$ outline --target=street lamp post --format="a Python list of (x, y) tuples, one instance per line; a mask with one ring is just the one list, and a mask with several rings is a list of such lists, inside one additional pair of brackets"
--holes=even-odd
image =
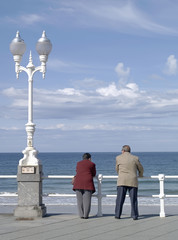
[(43, 78), (45, 77), (46, 67), (46, 63), (48, 59), (48, 56), (52, 48), (52, 45), (50, 41), (46, 36), (45, 31), (43, 31), (42, 36), (38, 41), (36, 45), (36, 49), (38, 53), (41, 64), (40, 66), (36, 67), (33, 65), (31, 52), (30, 51), (29, 62), (26, 68), (20, 65), (21, 60), (26, 48), (24, 41), (22, 40), (18, 31), (17, 30), (16, 37), (12, 41), (10, 45), (10, 50), (13, 56), (15, 63), (15, 69), (17, 80), (19, 76), (19, 73), (23, 71), (27, 73), (28, 77), (28, 121), (26, 125), (27, 139), (27, 146), (23, 152), (24, 156), (19, 162), (18, 169), (17, 179), (18, 183), (18, 205), (15, 210), (14, 215), (18, 218), (28, 218), (43, 217), (46, 213), (46, 208), (44, 204), (42, 204), (42, 165), (40, 161), (36, 156), (38, 152), (33, 145), (33, 137), (35, 129), (35, 125), (33, 122), (33, 77), (36, 71), (41, 71)]

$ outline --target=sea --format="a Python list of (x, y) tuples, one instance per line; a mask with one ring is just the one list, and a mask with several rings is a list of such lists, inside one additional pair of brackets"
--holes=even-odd
[[(178, 152), (134, 152), (133, 154), (138, 156), (144, 168), (144, 179), (140, 178), (139, 181), (138, 199), (139, 205), (159, 205), (159, 198), (152, 197), (152, 195), (159, 195), (159, 183), (158, 179), (150, 179), (151, 176), (156, 176), (159, 174), (163, 174), (167, 176), (178, 176)], [(43, 172), (44, 176), (53, 175), (67, 175), (71, 176), (75, 175), (76, 165), (82, 158), (83, 152), (54, 152), (52, 153), (38, 153), (37, 157), (41, 162), (43, 166)], [(69, 194), (76, 194), (72, 189), (71, 179), (43, 179), (43, 202), (46, 205), (76, 205), (76, 199), (75, 195), (69, 196)], [(92, 156), (92, 160), (96, 165), (97, 175), (101, 174), (104, 176), (117, 176), (115, 169), (115, 157), (121, 153), (113, 152), (89, 152)], [(17, 191), (17, 179), (4, 179), (0, 178), (0, 205), (17, 205), (18, 197), (13, 196)], [(17, 168), (19, 161), (23, 156), (22, 153), (0, 153), (0, 175), (17, 175)], [(103, 197), (102, 202), (105, 205), (115, 205), (116, 193), (116, 187), (117, 179), (106, 179), (104, 178), (102, 182), (102, 194), (110, 196), (106, 197)], [(170, 195), (178, 195), (178, 179), (165, 179), (165, 194)], [(178, 205), (178, 198), (170, 197), (165, 199), (165, 204), (172, 205)], [(92, 204), (97, 205), (97, 197), (92, 197)], [(59, 197), (58, 194), (68, 194), (67, 196)], [(129, 198), (126, 198), (125, 204), (129, 204)], [(97, 181), (95, 179), (96, 192), (97, 194)], [(47, 196), (52, 193), (54, 197)], [(3, 196), (8, 194), (8, 196)]]

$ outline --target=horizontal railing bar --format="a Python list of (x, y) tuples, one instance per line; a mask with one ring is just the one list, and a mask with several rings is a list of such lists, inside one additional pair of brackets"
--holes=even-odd
[[(138, 195), (138, 197), (142, 197), (146, 198), (155, 197), (159, 198), (159, 195), (147, 195), (149, 196), (142, 195)], [(102, 194), (102, 197), (112, 197), (110, 198), (114, 197), (117, 197), (117, 195), (116, 195)], [(174, 197), (172, 196), (178, 197), (178, 195), (165, 195), (165, 197), (169, 196), (167, 197)], [(129, 197), (129, 195), (126, 195), (126, 197)]]
[[(110, 175), (103, 175), (103, 177), (101, 178), (106, 179), (116, 179), (119, 177), (116, 175), (112, 176)], [(148, 179), (157, 178), (158, 180), (159, 176), (149, 176), (151, 177), (146, 176), (144, 177), (138, 177), (138, 179)], [(178, 179), (178, 176), (177, 177)]]
[(67, 178), (65, 179), (70, 179), (74, 177), (73, 175), (45, 175), (47, 176), (42, 176), (43, 179), (54, 179), (52, 178), (60, 179)]
[[(47, 176), (42, 176), (43, 179), (48, 179), (52, 178), (61, 179), (63, 178), (70, 179), (74, 177), (74, 175), (45, 175)], [(0, 175), (0, 178), (17, 178), (17, 175)], [(117, 176), (109, 176), (105, 175), (104, 177), (103, 175), (103, 179), (115, 179), (119, 177)], [(152, 176), (148, 177), (142, 177), (140, 178), (139, 176), (139, 179), (145, 179), (158, 178), (158, 176)], [(172, 176), (174, 177), (169, 176), (165, 176), (165, 178), (178, 178), (178, 176)], [(97, 178), (97, 177), (98, 176), (94, 177)]]
[(165, 178), (178, 178), (178, 176), (165, 176)]
[(166, 198), (178, 198), (178, 195), (165, 195)]
[(0, 175), (0, 178), (17, 178), (17, 175)]
[[(45, 175), (47, 176), (42, 176), (43, 179), (58, 178), (60, 179), (65, 178), (69, 178), (69, 179), (74, 177), (74, 175)], [(103, 178), (104, 179), (108, 178), (106, 179), (115, 179), (119, 177), (115, 175), (116, 176), (107, 175), (103, 175), (102, 179)], [(0, 178), (17, 178), (17, 175), (0, 175)], [(150, 179), (154, 178), (159, 179), (159, 176), (151, 176), (149, 177), (138, 177), (138, 179)], [(163, 176), (168, 179), (169, 178), (177, 178), (178, 180), (178, 175), (174, 175), (176, 176)], [(99, 176), (94, 177), (96, 178)]]
[(76, 194), (46, 194), (48, 195), (44, 195), (42, 196), (55, 197), (59, 197), (57, 196), (64, 197), (76, 197)]
[(101, 178), (106, 179), (104, 178), (110, 179), (114, 179), (119, 177), (117, 176), (112, 176), (110, 175), (106, 176), (108, 175), (103, 175), (103, 177)]
[[(52, 194), (54, 193), (50, 193), (48, 194), (44, 194), (43, 197), (73, 197), (77, 196), (74, 194), (69, 194), (71, 193), (67, 194), (57, 193)], [(17, 197), (18, 195), (17, 193), (5, 194), (7, 193), (3, 194), (5, 193), (1, 194), (0, 193), (0, 197)], [(102, 194), (102, 197), (117, 197), (117, 195), (115, 194), (111, 195), (113, 194)], [(153, 197), (159, 197), (159, 195), (152, 195), (148, 196), (142, 195), (138, 195), (138, 197), (142, 197), (146, 198)], [(169, 195), (165, 194), (165, 197), (168, 198), (178, 198), (178, 195)], [(98, 197), (98, 195), (96, 194), (91, 195), (94, 197)], [(128, 193), (126, 196), (127, 197), (129, 197)]]

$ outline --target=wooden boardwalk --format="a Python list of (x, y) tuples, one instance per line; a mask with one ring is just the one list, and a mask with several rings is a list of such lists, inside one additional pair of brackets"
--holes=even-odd
[(135, 221), (129, 217), (128, 210), (124, 210), (121, 220), (114, 219), (113, 207), (107, 207), (107, 210), (103, 209), (104, 214), (102, 217), (98, 217), (93, 213), (96, 209), (94, 208), (89, 219), (80, 219), (76, 213), (74, 207), (68, 207), (61, 206), (57, 207), (49, 207), (47, 216), (43, 218), (32, 220), (16, 220), (12, 213), (0, 213), (0, 240), (13, 240), (17, 239), (30, 240), (80, 240), (119, 240), (149, 240), (154, 239), (161, 240), (168, 239), (170, 240), (177, 239), (178, 235), (178, 205), (167, 209), (168, 212), (166, 218), (160, 218), (158, 212), (159, 208), (147, 207), (140, 207), (140, 215), (139, 220)]

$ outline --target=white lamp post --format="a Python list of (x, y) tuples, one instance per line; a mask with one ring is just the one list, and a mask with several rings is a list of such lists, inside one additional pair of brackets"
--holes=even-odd
[(45, 213), (44, 209), (46, 209), (42, 203), (42, 166), (39, 159), (38, 160), (36, 156), (38, 152), (33, 145), (33, 137), (35, 129), (35, 125), (33, 122), (33, 77), (36, 71), (41, 71), (43, 78), (45, 77), (46, 67), (46, 63), (48, 59), (48, 56), (52, 48), (52, 45), (50, 41), (46, 36), (43, 30), (42, 36), (38, 41), (36, 45), (36, 49), (38, 53), (41, 64), (40, 66), (36, 67), (33, 65), (31, 52), (30, 51), (29, 62), (26, 68), (20, 65), (21, 60), (26, 48), (24, 41), (22, 40), (18, 31), (17, 30), (16, 37), (12, 41), (10, 45), (10, 50), (13, 56), (15, 63), (15, 67), (16, 77), (19, 78), (19, 73), (23, 71), (27, 73), (28, 77), (28, 121), (26, 125), (27, 139), (27, 146), (23, 152), (24, 156), (19, 162), (18, 171), (18, 178), (17, 176), (18, 184), (18, 206), (15, 211), (15, 216), (22, 218), (23, 217), (34, 217), (43, 216)]
[(27, 73), (28, 77), (28, 85), (29, 83), (28, 90), (28, 123), (26, 124), (27, 140), (27, 146), (25, 150), (23, 151), (24, 155), (24, 158), (20, 160), (19, 165), (24, 165), (22, 164), (31, 165), (38, 165), (39, 161), (36, 157), (37, 152), (33, 146), (33, 137), (35, 129), (35, 125), (33, 122), (33, 77), (34, 73), (38, 71), (42, 72), (43, 76), (44, 79), (45, 75), (46, 69), (46, 64), (48, 57), (49, 54), (52, 48), (52, 45), (50, 41), (46, 36), (44, 30), (42, 36), (38, 41), (36, 45), (36, 49), (39, 55), (40, 60), (42, 65), (35, 68), (35, 67), (32, 62), (32, 56), (30, 51), (29, 61), (28, 65), (26, 67), (20, 66), (20, 63), (23, 55), (26, 49), (25, 43), (24, 42), (21, 38), (19, 33), (17, 30), (16, 36), (12, 41), (10, 45), (10, 50), (13, 55), (15, 63), (15, 70), (17, 78), (18, 80), (19, 74), (20, 72), (24, 71)]

